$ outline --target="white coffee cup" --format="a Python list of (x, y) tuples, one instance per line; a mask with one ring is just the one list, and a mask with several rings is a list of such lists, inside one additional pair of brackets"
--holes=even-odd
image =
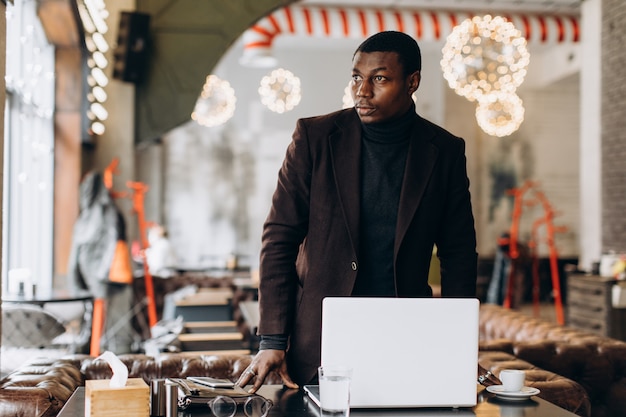
[(500, 372), (499, 377), (502, 383), (504, 390), (510, 392), (514, 392), (521, 391), (524, 385), (525, 379), (525, 371), (521, 370), (505, 369)]

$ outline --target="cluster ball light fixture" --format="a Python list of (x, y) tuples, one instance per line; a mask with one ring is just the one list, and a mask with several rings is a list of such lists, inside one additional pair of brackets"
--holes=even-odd
[(479, 104), (476, 109), (476, 120), (483, 131), (490, 135), (500, 137), (508, 136), (517, 130), (523, 121), (525, 111), (522, 100), (514, 93), (500, 92), (496, 92), (483, 96), (478, 99)]
[(236, 104), (236, 98), (235, 93), (229, 82), (221, 79), (217, 76), (212, 74), (207, 76), (204, 86), (191, 115), (191, 118), (201, 125), (209, 127), (217, 126), (223, 124), (227, 121), (234, 115)]
[(530, 59), (530, 55), (526, 47), (526, 40), (511, 22), (499, 16), (484, 15), (467, 19), (453, 29), (442, 51), (443, 56), (440, 64), (448, 84), (455, 92), (471, 101), (477, 101), (476, 118), (479, 125), (486, 133), (500, 137), (510, 135), (518, 129), (524, 119), (524, 110), (521, 99), (515, 94), (516, 90), (524, 81)]
[(279, 68), (274, 70), (268, 75), (261, 79), (260, 86), (258, 90), (262, 103), (272, 111), (278, 113), (283, 113), (291, 110), (297, 106), (301, 100), (301, 86), (300, 79), (291, 72), (283, 68)]
[(486, 15), (467, 19), (459, 25), (455, 27), (449, 36), (443, 49), (443, 57), (441, 61), (444, 77), (448, 82), (449, 86), (458, 94), (465, 97), (471, 101), (477, 100), (481, 95), (497, 91), (514, 92), (525, 78), (530, 58), (525, 39), (512, 23), (499, 16), (493, 17)]

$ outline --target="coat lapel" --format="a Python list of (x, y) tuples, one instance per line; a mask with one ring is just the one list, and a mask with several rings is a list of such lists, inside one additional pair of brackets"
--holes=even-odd
[(431, 143), (434, 132), (420, 117), (413, 127), (402, 186), (399, 204), (399, 209), (396, 230), (396, 238), (394, 246), (394, 253), (397, 255), (400, 245), (405, 235), (419, 205), (427, 184), (436, 162), (438, 151), (436, 147)]
[(360, 185), (361, 126), (355, 112), (350, 112), (344, 120), (337, 121), (338, 129), (329, 135), (329, 143), (335, 182), (345, 221), (347, 225), (354, 251), (358, 254), (360, 201), (359, 197)]

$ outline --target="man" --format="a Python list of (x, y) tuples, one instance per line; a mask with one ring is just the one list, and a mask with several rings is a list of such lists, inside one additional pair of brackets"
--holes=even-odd
[(320, 360), (321, 318), (322, 299), (327, 296), (431, 297), (433, 292), (427, 281), (433, 245), (437, 245), (441, 268), (442, 297), (475, 297), (477, 266), (476, 240), (467, 174), (464, 141), (418, 116), (412, 98), (420, 83), (421, 53), (415, 40), (401, 32), (381, 32), (365, 40), (354, 54), (351, 86), (355, 107), (322, 116), (299, 120), (278, 177), (278, 183), (263, 231), (260, 270), (260, 351), (237, 383), (242, 386), (254, 382), (251, 392), (256, 392), (270, 371), (276, 369), (287, 387), (296, 388), (315, 379)]

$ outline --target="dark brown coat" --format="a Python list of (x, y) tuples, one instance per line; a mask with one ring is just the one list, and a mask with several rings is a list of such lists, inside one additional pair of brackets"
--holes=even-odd
[[(299, 120), (278, 177), (278, 183), (263, 231), (260, 270), (260, 335), (290, 334), (288, 357), (289, 373), (296, 383), (304, 384), (313, 378), (320, 363), (321, 303), (325, 296), (350, 296), (359, 269), (359, 228), (361, 123), (353, 108), (322, 116)], [(442, 296), (476, 296), (476, 241), (467, 174), (464, 141), (416, 115), (400, 198), (395, 247), (395, 276), (398, 297), (428, 297), (433, 295), (427, 281), (433, 245), (437, 245), (441, 266)]]

